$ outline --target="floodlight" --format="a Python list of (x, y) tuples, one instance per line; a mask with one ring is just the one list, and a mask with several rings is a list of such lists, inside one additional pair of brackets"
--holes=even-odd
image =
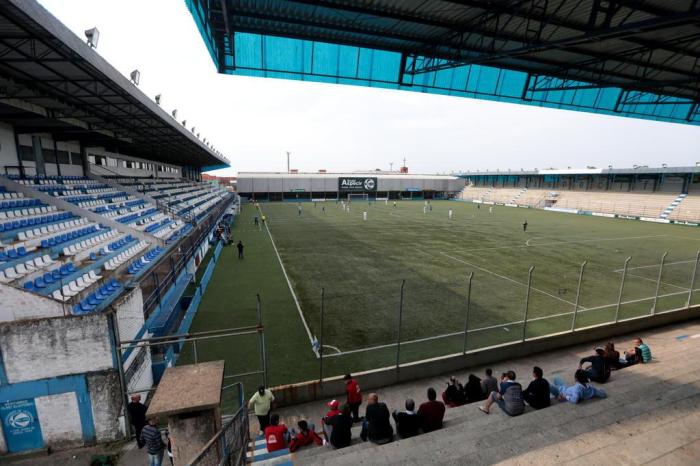
[(155, 96), (155, 100), (156, 104), (160, 105), (161, 98), (161, 94), (159, 94)]
[(194, 126), (191, 128), (191, 132), (194, 133), (196, 128)]
[(185, 128), (186, 126), (187, 120), (186, 119), (182, 121), (182, 124)]
[(176, 119), (177, 117), (177, 109), (174, 109), (171, 113), (172, 117)]
[(140, 77), (140, 72), (137, 68), (130, 73), (130, 78), (132, 83), (133, 83), (137, 86), (139, 85)]
[(662, 168), (667, 168), (667, 164), (665, 163), (663, 163), (662, 166)]
[(99, 30), (95, 27), (92, 28), (84, 31), (84, 33), (87, 39), (87, 43), (91, 48), (95, 48), (97, 47), (100, 35)]
[(200, 133), (199, 132), (196, 134), (197, 138), (200, 138)]

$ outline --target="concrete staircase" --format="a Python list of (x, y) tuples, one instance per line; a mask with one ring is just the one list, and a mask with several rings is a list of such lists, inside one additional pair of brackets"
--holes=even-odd
[[(682, 327), (675, 326), (644, 338), (652, 348), (654, 359), (652, 363), (634, 366), (614, 373), (604, 388), (608, 393), (608, 399), (587, 401), (577, 405), (554, 402), (552, 407), (540, 411), (528, 410), (524, 415), (513, 418), (507, 417), (495, 405), (490, 415), (480, 413), (477, 403), (447, 410), (443, 430), (379, 446), (367, 443), (357, 443), (340, 451), (322, 447), (308, 447), (292, 455), (293, 464), (331, 464), (335, 465), (380, 464), (490, 464), (501, 462), (524, 464), (549, 464), (567, 462), (586, 464), (639, 464), (647, 462), (692, 464), (700, 454), (700, 324), (696, 322)], [(522, 376), (529, 372), (526, 368), (536, 364), (545, 369), (545, 375), (550, 381), (557, 372), (570, 383), (580, 355), (568, 350), (511, 362), (511, 366)], [(630, 346), (630, 341), (618, 344), (618, 350)], [(521, 377), (523, 385), (529, 377)], [(404, 388), (401, 395), (409, 395)]]
[(687, 196), (687, 194), (680, 194), (659, 216), (659, 218), (666, 219), (670, 216), (673, 211), (680, 205)]

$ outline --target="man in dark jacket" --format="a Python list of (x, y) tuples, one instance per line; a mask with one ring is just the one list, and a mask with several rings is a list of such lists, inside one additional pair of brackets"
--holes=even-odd
[(535, 409), (541, 409), (550, 406), (550, 391), (549, 382), (543, 378), (543, 370), (536, 366), (533, 369), (533, 379), (528, 386), (522, 393), (523, 399), (526, 403)]
[(605, 357), (605, 350), (601, 347), (596, 347), (594, 355), (587, 357), (581, 359), (579, 365), (578, 369), (582, 369), (583, 363), (590, 363), (590, 367), (585, 370), (586, 373), (591, 381), (601, 383), (605, 383), (610, 376), (611, 369), (610, 368)]
[(415, 402), (411, 399), (407, 399), (405, 403), (406, 411), (402, 412), (393, 411), (392, 416), (396, 425), (397, 433), (400, 438), (407, 438), (418, 435), (420, 426), (420, 419), (415, 410)]
[(332, 426), (332, 429), (329, 440), (332, 446), (336, 449), (347, 447), (351, 444), (351, 430), (353, 425), (353, 421), (351, 415), (351, 409), (349, 405), (345, 404), (342, 409), (342, 412), (325, 421), (328, 425)]
[(148, 424), (144, 427), (141, 434), (141, 438), (147, 450), (149, 461), (149, 466), (161, 466), (164, 453), (165, 445), (160, 432), (156, 425), (156, 419), (152, 418), (148, 420)]
[(130, 422), (134, 427), (138, 448), (142, 448), (144, 444), (141, 439), (141, 433), (146, 424), (146, 415), (147, 407), (140, 402), (141, 397), (138, 393), (131, 396), (131, 401), (128, 403), (127, 408)]
[(363, 441), (369, 440), (374, 443), (381, 444), (387, 443), (393, 440), (393, 429), (390, 423), (390, 413), (385, 403), (378, 401), (378, 395), (375, 393), (371, 393), (368, 398), (368, 404), (365, 413), (365, 419), (362, 426), (362, 430), (360, 435)]

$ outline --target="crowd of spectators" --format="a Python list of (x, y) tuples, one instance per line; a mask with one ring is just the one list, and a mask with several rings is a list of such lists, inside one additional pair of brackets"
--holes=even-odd
[(524, 413), (527, 405), (536, 410), (545, 409), (555, 402), (577, 403), (594, 398), (607, 398), (607, 393), (603, 389), (595, 387), (591, 382), (603, 384), (610, 380), (611, 372), (639, 363), (648, 363), (652, 360), (651, 349), (638, 337), (633, 346), (622, 354), (615, 350), (614, 342), (609, 342), (603, 347), (596, 347), (592, 355), (581, 359), (574, 374), (574, 383), (568, 386), (558, 374), (550, 382), (544, 378), (544, 370), (536, 365), (532, 370), (532, 379), (524, 390), (516, 378), (516, 373), (511, 370), (502, 373), (499, 381), (494, 377), (492, 369), (486, 369), (482, 379), (471, 373), (465, 385), (461, 384), (456, 377), (451, 377), (442, 393), (442, 401), (437, 401), (437, 391), (432, 387), (427, 389), (427, 399), (417, 409), (414, 399), (405, 399), (404, 410), (391, 411), (375, 392), (368, 395), (364, 418), (358, 415), (363, 398), (359, 383), (349, 374), (345, 376), (346, 402), (342, 404), (336, 399), (327, 404), (329, 409), (321, 421), (323, 438), (316, 434), (314, 425), (303, 420), (297, 424), (298, 430), (288, 431), (287, 427), (279, 423), (279, 416), (269, 413), (274, 397), (271, 392), (262, 386), (251, 399), (249, 406), (254, 409), (265, 435), (268, 451), (286, 448), (295, 451), (302, 446), (327, 444), (336, 449), (347, 447), (352, 443), (352, 428), (355, 423), (361, 423), (360, 439), (382, 445), (394, 440), (395, 432), (390, 420), (393, 419), (398, 438), (408, 438), (442, 428), (446, 407), (453, 407), (479, 401), (483, 402), (478, 409), (488, 415), (495, 403), (509, 416), (517, 416)]

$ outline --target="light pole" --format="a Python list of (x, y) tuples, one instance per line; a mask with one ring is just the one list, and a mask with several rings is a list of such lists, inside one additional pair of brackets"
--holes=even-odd
[(286, 151), (287, 159), (287, 173), (290, 173), (290, 156), (291, 152), (290, 151)]

